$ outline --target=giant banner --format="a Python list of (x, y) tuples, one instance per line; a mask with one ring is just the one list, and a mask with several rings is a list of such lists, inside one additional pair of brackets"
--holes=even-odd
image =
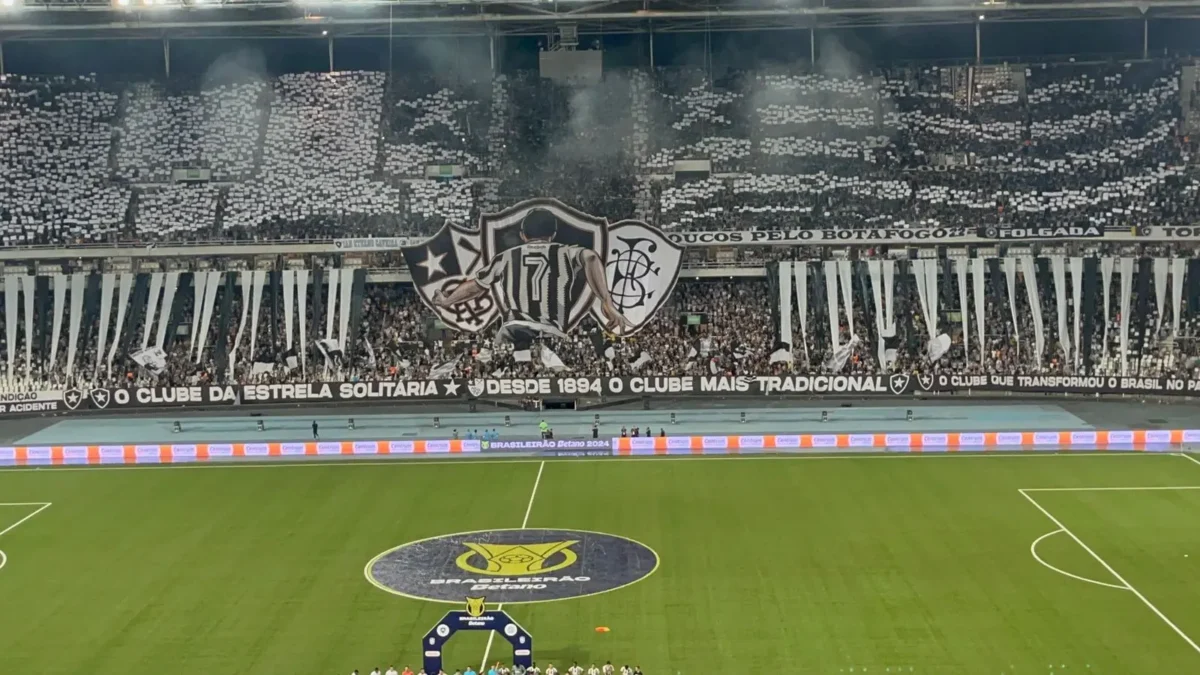
[(612, 332), (629, 336), (644, 327), (672, 293), (682, 261), (682, 248), (656, 228), (639, 221), (625, 220), (610, 224), (606, 219), (580, 212), (550, 198), (524, 201), (501, 212), (482, 216), (478, 228), (473, 230), (448, 222), (436, 235), (416, 245), (401, 248), (420, 298), (448, 325), (467, 332), (478, 332), (497, 319), (501, 324), (501, 335), (520, 340), (516, 333), (562, 335), (571, 331), (588, 313)]
[(415, 380), (343, 383), (265, 384), (122, 388), (44, 392), (26, 401), (0, 402), (1, 414), (24, 415), (90, 411), (122, 411), (188, 406), (231, 406), (428, 401), (461, 401), (484, 399), (607, 397), (708, 397), (819, 396), (878, 397), (970, 393), (1167, 396), (1200, 396), (1200, 380), (1168, 377), (1038, 375), (984, 375), (941, 373), (933, 375), (888, 374), (884, 375), (695, 376), (569, 377)]

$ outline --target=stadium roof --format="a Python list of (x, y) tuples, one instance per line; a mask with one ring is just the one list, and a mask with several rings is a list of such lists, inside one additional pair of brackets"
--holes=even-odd
[(186, 38), (217, 37), (309, 37), (329, 34), (333, 37), (408, 35), (545, 35), (556, 23), (576, 24), (580, 33), (672, 32), (711, 30), (795, 29), (865, 26), (1028, 21), (1126, 20), (1200, 18), (1200, 0), (1149, 0), (1143, 3), (1124, 0), (981, 2), (961, 0), (618, 0), (593, 2), (585, 0), (317, 0), (294, 2), (275, 0), (12, 0), (14, 7), (0, 6), (0, 39), (37, 39), (159, 37)]

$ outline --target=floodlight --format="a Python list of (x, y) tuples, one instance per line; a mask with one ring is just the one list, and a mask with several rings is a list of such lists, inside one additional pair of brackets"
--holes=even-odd
[(0, 0), (0, 6), (7, 8), (13, 8), (16, 4), (16, 0)]

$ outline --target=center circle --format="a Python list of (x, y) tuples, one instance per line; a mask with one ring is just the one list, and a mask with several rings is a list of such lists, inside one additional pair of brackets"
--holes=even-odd
[(378, 588), (403, 597), (460, 605), (467, 597), (486, 596), (489, 603), (515, 604), (545, 602), (590, 596), (628, 586), (653, 574), (659, 564), (658, 554), (645, 544), (620, 536), (583, 530), (530, 528), (485, 530), (444, 535), (407, 543), (384, 552), (368, 562), (364, 571), (366, 578)]

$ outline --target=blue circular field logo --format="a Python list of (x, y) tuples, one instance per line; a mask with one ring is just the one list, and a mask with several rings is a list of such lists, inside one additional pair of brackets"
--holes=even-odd
[(452, 534), (411, 542), (382, 553), (367, 564), (365, 574), (371, 583), (388, 592), (410, 598), (458, 604), (468, 595), (485, 595), (490, 602), (510, 604), (543, 602), (590, 596), (628, 586), (651, 575), (659, 566), (659, 557), (653, 549), (637, 541), (604, 533), (564, 529), (501, 529)]

